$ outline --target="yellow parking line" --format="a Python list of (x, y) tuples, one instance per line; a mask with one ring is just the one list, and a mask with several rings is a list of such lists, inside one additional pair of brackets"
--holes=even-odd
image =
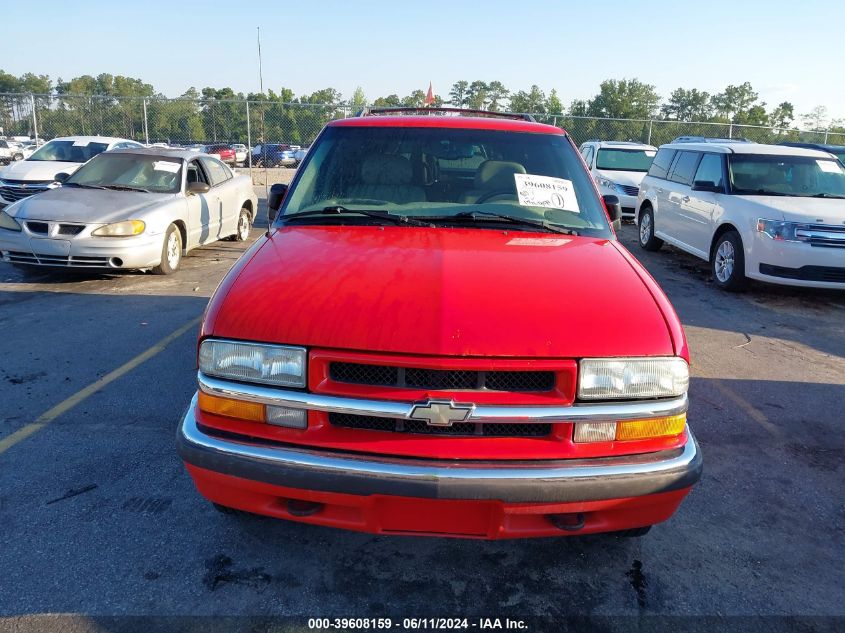
[(721, 392), (741, 408), (750, 417), (773, 436), (778, 437), (782, 435), (781, 429), (767, 419), (765, 414), (750, 403), (737, 392), (719, 380), (715, 380), (713, 385)]
[(177, 339), (200, 322), (201, 317), (197, 317), (179, 328), (140, 354), (130, 360), (56, 405), (41, 415), (33, 422), (23, 427), (0, 441), (0, 454), (42, 429), (54, 420), (106, 386), (166, 349), (168, 345)]

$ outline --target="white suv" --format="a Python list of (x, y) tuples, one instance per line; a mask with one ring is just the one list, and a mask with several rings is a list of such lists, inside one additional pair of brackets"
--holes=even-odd
[(740, 290), (748, 278), (788, 285), (845, 289), (845, 168), (834, 155), (821, 151), (799, 148), (730, 141), (719, 143), (675, 143), (661, 146), (639, 191), (636, 216), (640, 245), (647, 250), (658, 250), (664, 241), (710, 262), (715, 283), (725, 290)]
[(71, 174), (91, 158), (101, 152), (113, 149), (144, 147), (139, 143), (128, 139), (94, 136), (72, 136), (53, 139), (34, 151), (31, 155), (0, 170), (0, 206), (5, 206), (29, 196), (59, 186), (55, 176), (59, 173)]
[(591, 174), (598, 185), (601, 195), (614, 195), (619, 198), (623, 217), (633, 218), (640, 184), (649, 168), (657, 150), (655, 146), (632, 142), (591, 140), (582, 144), (579, 149)]

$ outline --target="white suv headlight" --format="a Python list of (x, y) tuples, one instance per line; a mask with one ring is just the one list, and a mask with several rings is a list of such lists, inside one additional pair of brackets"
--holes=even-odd
[(654, 358), (630, 358), (584, 359), (579, 363), (578, 398), (584, 400), (627, 399), (673, 397), (680, 396), (687, 392), (689, 379), (689, 367), (684, 359), (677, 357), (658, 357)]
[(240, 381), (301, 388), (306, 386), (306, 349), (297, 347), (208, 339), (200, 344), (199, 357), (199, 368), (204, 374)]

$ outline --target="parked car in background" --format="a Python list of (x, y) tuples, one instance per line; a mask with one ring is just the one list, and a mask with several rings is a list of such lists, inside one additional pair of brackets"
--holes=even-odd
[(242, 144), (233, 144), (229, 147), (235, 152), (235, 160), (236, 164), (241, 165), (245, 165), (249, 154), (246, 145)]
[(252, 151), (252, 158), (253, 166), (279, 167), (284, 166), (293, 166), (296, 162), (295, 153), (300, 147), (295, 145), (275, 143), (257, 144)]
[(60, 173), (71, 174), (93, 157), (105, 151), (122, 148), (142, 148), (142, 144), (128, 139), (93, 136), (74, 136), (54, 139), (44, 144), (24, 160), (15, 162), (0, 171), (0, 204), (7, 205), (34, 194), (59, 186), (55, 176)]
[(0, 164), (7, 165), (16, 160), (21, 160), (23, 156), (22, 150), (20, 145), (13, 141), (4, 139), (0, 139)]
[(59, 176), (64, 185), (39, 195), (21, 200), (0, 211), (0, 259), (12, 264), (112, 270), (149, 268), (160, 274), (169, 274), (178, 269), (183, 255), (195, 247), (228, 237), (246, 241), (257, 209), (257, 200), (249, 177), (236, 175), (215, 157), (182, 150), (141, 148), (115, 150), (99, 154), (69, 177)]
[(215, 144), (211, 145), (207, 145), (205, 149), (205, 153), (216, 157), (223, 162), (231, 166), (236, 165), (236, 153), (234, 149), (228, 145), (224, 144)]
[(650, 145), (632, 142), (607, 141), (595, 140), (583, 143), (580, 147), (580, 151), (602, 195), (616, 195), (620, 200), (623, 216), (633, 219), (640, 184), (649, 168), (658, 148)]
[(845, 145), (841, 145), (818, 143), (790, 142), (783, 142), (779, 145), (806, 148), (827, 152), (837, 157), (839, 161), (845, 164)]
[(741, 290), (749, 278), (780, 284), (845, 289), (845, 167), (830, 153), (795, 147), (730, 142), (726, 143), (680, 143), (661, 146), (641, 186), (637, 210), (640, 246), (647, 250), (658, 250), (664, 241), (709, 262), (716, 285), (727, 290)]
[(305, 158), (310, 147), (306, 147), (304, 148), (300, 148), (294, 151), (293, 158), (294, 156), (295, 166), (298, 166)]
[[(610, 224), (620, 213), (616, 197), (601, 198), (566, 132), (517, 115), (467, 116), (460, 111), (432, 108), (419, 116), (372, 113), (328, 123), (290, 186), (274, 184), (267, 204), (278, 216), (271, 228), (231, 270), (210, 301), (200, 333), (198, 391), (178, 428), (178, 448), (199, 492), (224, 512), (236, 510), (364, 532), (500, 539), (615, 532), (638, 537), (673, 514), (701, 474), (701, 455), (687, 423), (688, 349), (681, 324), (662, 290), (616, 238)], [(479, 153), (485, 157), (469, 178), (447, 167)]]

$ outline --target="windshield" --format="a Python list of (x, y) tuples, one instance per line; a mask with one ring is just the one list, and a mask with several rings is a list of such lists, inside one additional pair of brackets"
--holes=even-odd
[(840, 162), (832, 159), (817, 159), (812, 157), (739, 154), (731, 154), (728, 162), (733, 193), (751, 195), (772, 195), (832, 197), (845, 196), (845, 170)]
[(158, 193), (175, 193), (181, 190), (181, 174), (182, 164), (181, 160), (138, 154), (102, 153), (77, 171), (66, 181), (66, 185), (143, 190)]
[(632, 149), (600, 149), (597, 154), (596, 165), (596, 169), (624, 171), (647, 172), (656, 154), (656, 150)]
[(48, 142), (30, 156), (27, 160), (32, 161), (56, 161), (82, 163), (86, 162), (95, 156), (107, 150), (109, 144), (105, 143), (82, 140), (78, 141), (70, 140), (54, 140)]
[(572, 230), (579, 234), (611, 238), (606, 214), (589, 176), (568, 139), (562, 135), (510, 132), (489, 130), (395, 127), (336, 127), (327, 128), (309, 152), (281, 211), (280, 221), (294, 214), (332, 209), (335, 214), (352, 218), (354, 210), (378, 211), (434, 223), (447, 222), (458, 214), (483, 228), (500, 228), (506, 218), (493, 218), (496, 214)]

